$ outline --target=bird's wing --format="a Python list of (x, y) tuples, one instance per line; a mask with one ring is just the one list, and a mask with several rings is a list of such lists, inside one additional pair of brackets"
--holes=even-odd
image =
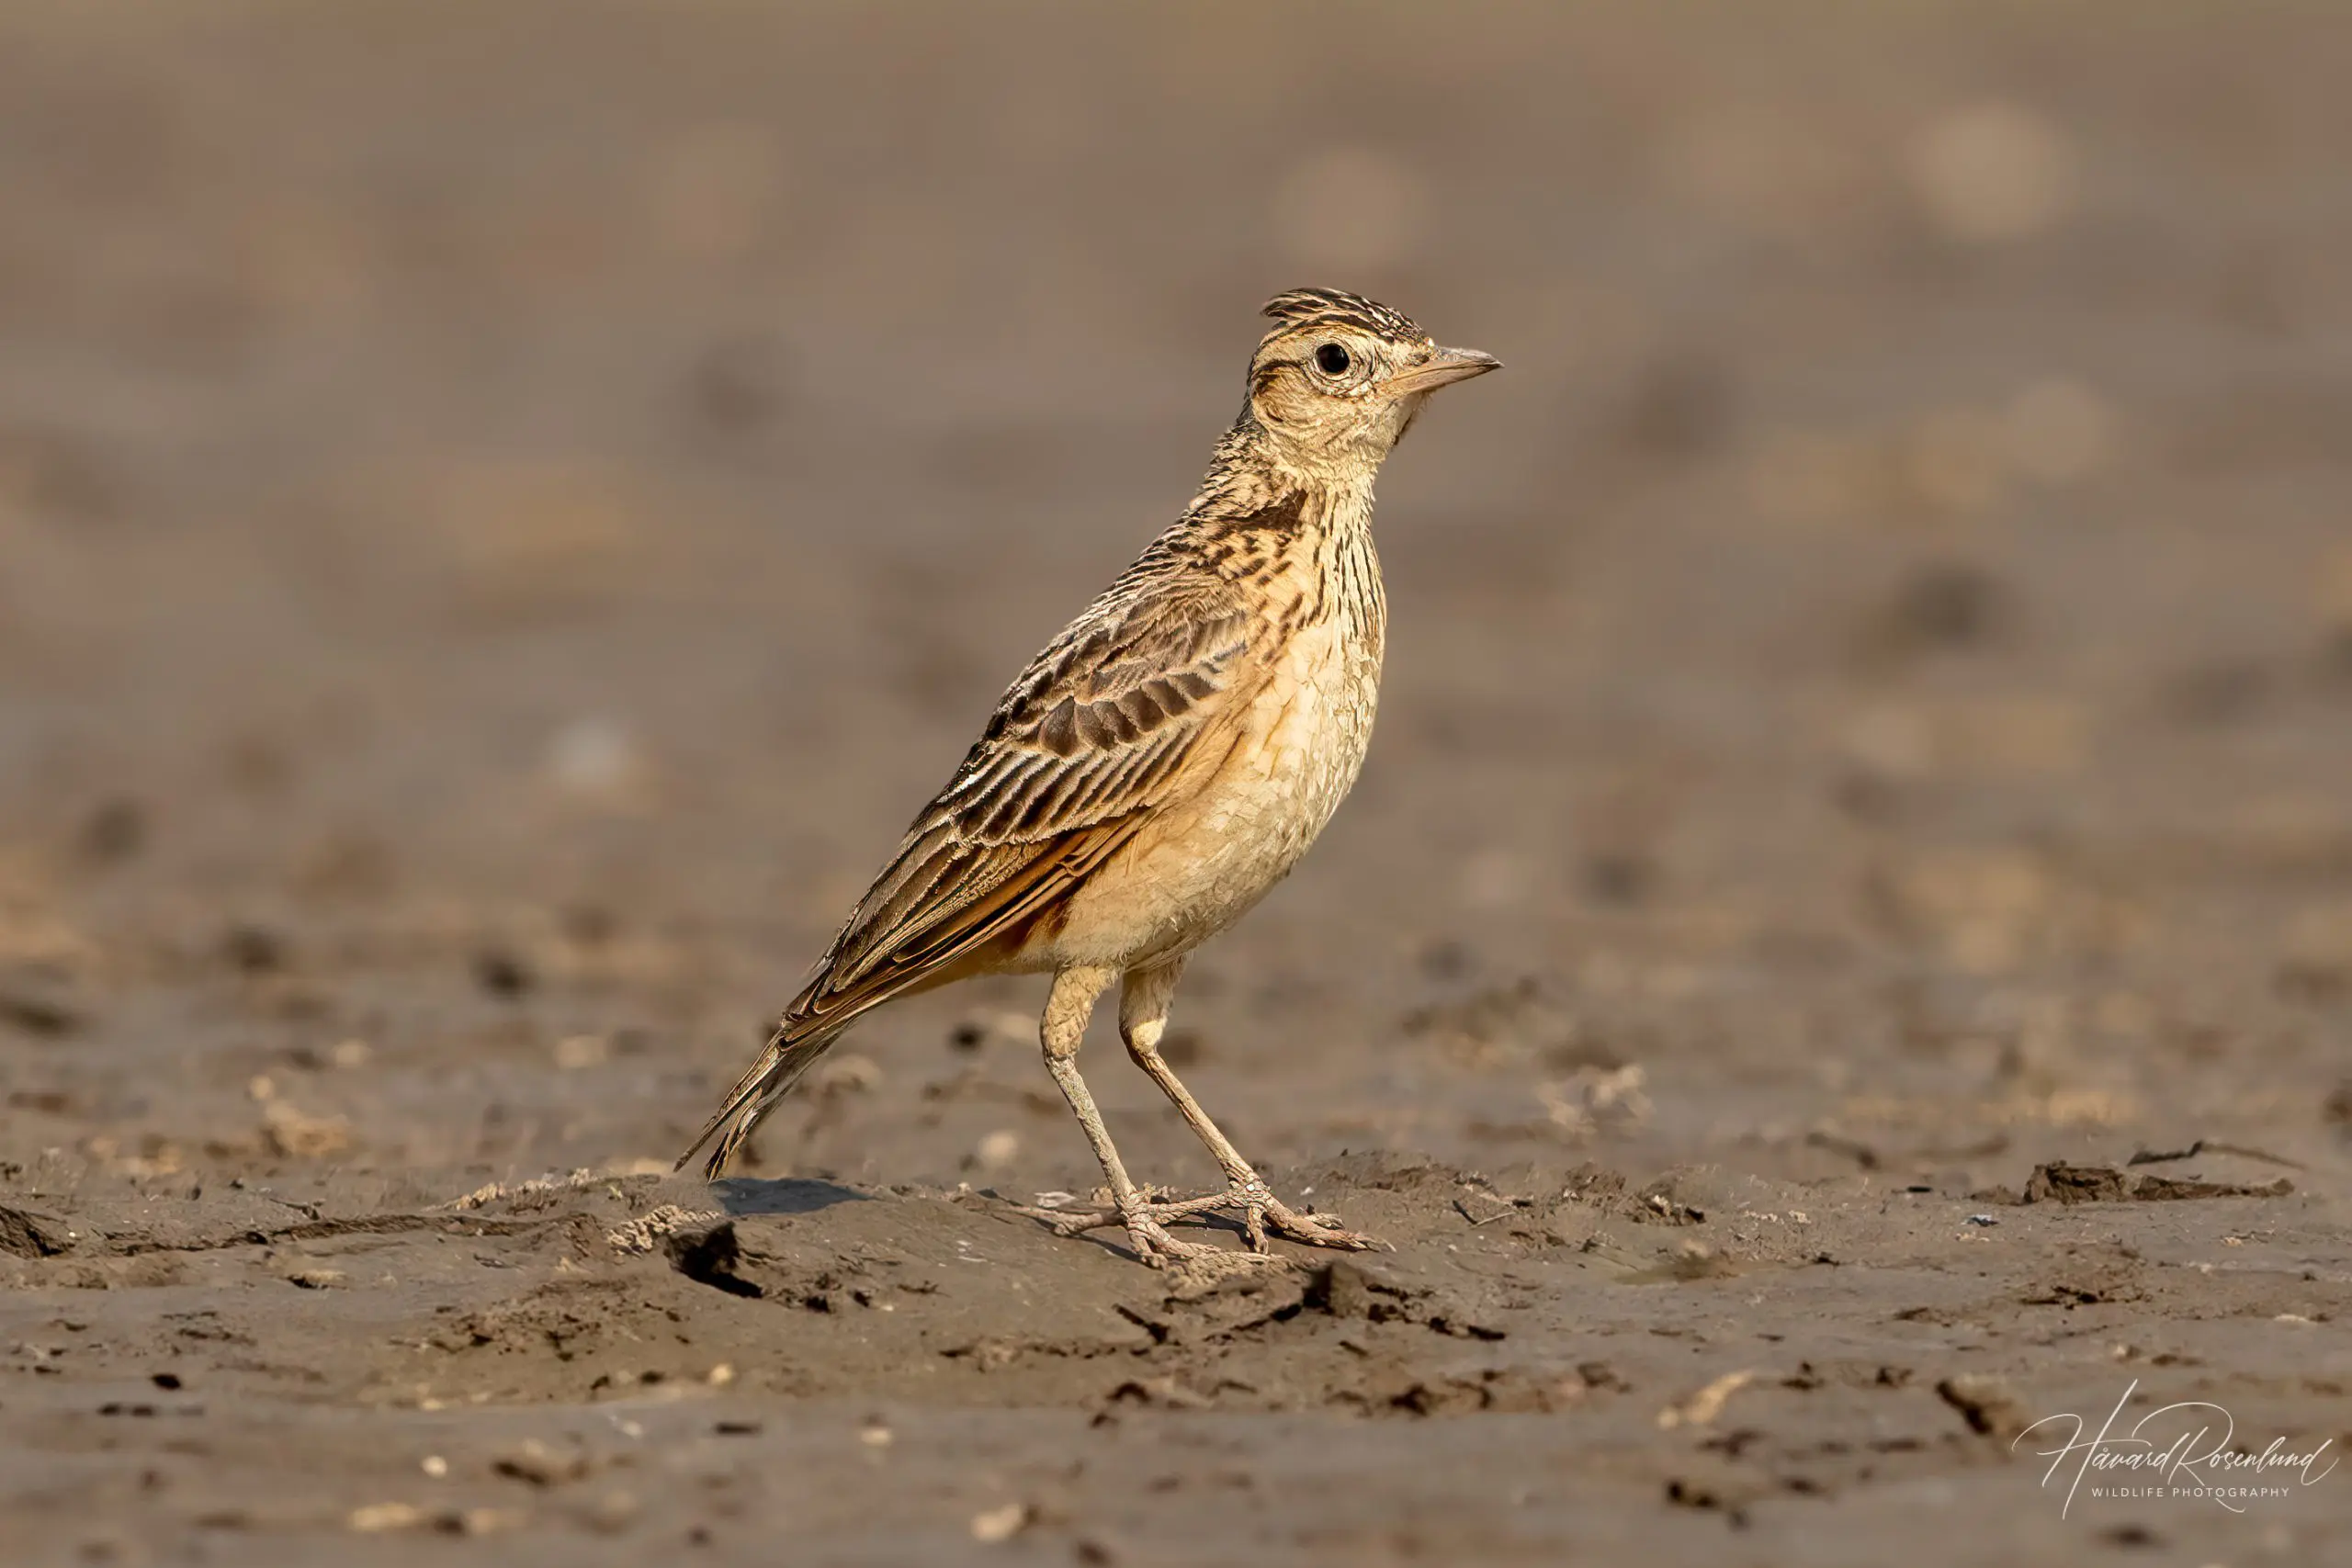
[(1231, 590), (1149, 551), (1014, 681), (946, 788), (922, 812), (782, 1019), (767, 1047), (678, 1162), (682, 1167), (725, 1129), (705, 1168), (714, 1179), (726, 1169), (761, 1117), (857, 1014), (955, 971), (957, 962), (1049, 915), (1148, 820), (1155, 809), (1185, 798), (1216, 773), (1261, 670), (1249, 657), (1251, 620)]
[(795, 1032), (820, 1028), (921, 982), (924, 976), (1048, 912), (1136, 830), (1155, 808), (1184, 796), (1213, 773), (1254, 667), (1248, 657), (1251, 621), (1230, 589), (1212, 579), (1151, 572), (1148, 558), (1046, 649), (1012, 684), (950, 783), (915, 821), (895, 856), (857, 907), (786, 1020)]

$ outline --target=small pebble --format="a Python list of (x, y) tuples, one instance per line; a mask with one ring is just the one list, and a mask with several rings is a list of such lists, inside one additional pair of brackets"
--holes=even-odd
[(970, 1532), (975, 1540), (984, 1543), (994, 1544), (1010, 1540), (1032, 1522), (1034, 1511), (1028, 1504), (1016, 1502), (977, 1514), (971, 1520)]
[(425, 1517), (424, 1510), (414, 1505), (402, 1502), (387, 1502), (360, 1506), (348, 1515), (347, 1527), (355, 1532), (375, 1533), (412, 1528), (423, 1522)]
[(521, 1510), (483, 1507), (475, 1507), (456, 1514), (436, 1517), (435, 1525), (445, 1532), (471, 1537), (486, 1536), (499, 1531), (518, 1528), (527, 1521), (527, 1515)]
[(591, 1528), (605, 1533), (614, 1533), (627, 1529), (638, 1516), (640, 1506), (635, 1495), (626, 1490), (615, 1490), (602, 1495), (587, 1510), (587, 1521)]
[(593, 1467), (586, 1452), (571, 1448), (556, 1449), (535, 1438), (526, 1439), (494, 1461), (492, 1468), (496, 1474), (544, 1488), (565, 1483), (583, 1478)]

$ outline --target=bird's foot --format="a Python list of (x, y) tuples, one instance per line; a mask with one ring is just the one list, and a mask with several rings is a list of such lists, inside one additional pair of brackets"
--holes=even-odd
[(1151, 1267), (1161, 1268), (1172, 1262), (1211, 1255), (1242, 1257), (1207, 1244), (1189, 1242), (1174, 1237), (1166, 1227), (1169, 1221), (1189, 1217), (1227, 1203), (1225, 1192), (1186, 1200), (1171, 1200), (1163, 1189), (1139, 1188), (1132, 1203), (1121, 1207), (1107, 1191), (1097, 1190), (1095, 1208), (1076, 1212), (1039, 1207), (1017, 1206), (1019, 1212), (1047, 1223), (1056, 1235), (1069, 1236), (1114, 1225), (1125, 1227), (1138, 1259)]
[(1253, 1178), (1230, 1183), (1226, 1195), (1227, 1204), (1240, 1208), (1253, 1253), (1267, 1252), (1267, 1230), (1298, 1244), (1352, 1251), (1371, 1250), (1385, 1245), (1370, 1235), (1343, 1229), (1332, 1216), (1296, 1212), (1273, 1196), (1261, 1179)]
[[(1298, 1213), (1274, 1198), (1261, 1179), (1232, 1180), (1224, 1190), (1183, 1199), (1170, 1198), (1162, 1188), (1140, 1188), (1133, 1203), (1124, 1208), (1115, 1204), (1080, 1213), (1023, 1206), (1019, 1211), (1049, 1224), (1057, 1235), (1068, 1236), (1116, 1224), (1125, 1228), (1138, 1258), (1152, 1268), (1163, 1267), (1167, 1261), (1218, 1254), (1238, 1259), (1269, 1255), (1269, 1232), (1301, 1244), (1346, 1250), (1369, 1250), (1385, 1245), (1371, 1236), (1343, 1229), (1329, 1216)], [(1220, 1210), (1238, 1211), (1250, 1243), (1250, 1254), (1232, 1254), (1209, 1245), (1182, 1241), (1169, 1233), (1165, 1223)]]

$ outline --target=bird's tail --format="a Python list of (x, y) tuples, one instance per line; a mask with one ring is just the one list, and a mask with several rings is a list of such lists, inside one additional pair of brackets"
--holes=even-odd
[(715, 1135), (718, 1140), (703, 1168), (707, 1180), (722, 1177), (760, 1121), (840, 1035), (840, 1027), (797, 1034), (788, 1021), (778, 1027), (766, 1048), (675, 1164), (682, 1170)]

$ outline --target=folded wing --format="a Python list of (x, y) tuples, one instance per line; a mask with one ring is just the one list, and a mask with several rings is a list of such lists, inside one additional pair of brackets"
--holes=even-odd
[(816, 1023), (845, 1009), (859, 1011), (985, 943), (1012, 933), (1046, 913), (1160, 807), (1199, 786), (1226, 746), (1234, 689), (1248, 670), (1249, 619), (1221, 582), (1162, 583), (1121, 583), (1041, 655), (1011, 687), (948, 785), (918, 818), (894, 857), (846, 923), (819, 971), (786, 1016)]
[(706, 1168), (720, 1175), (766, 1110), (856, 1015), (934, 978), (953, 976), (956, 964), (1001, 941), (1017, 942), (1161, 808), (1201, 787), (1232, 743), (1232, 724), (1250, 676), (1250, 621), (1230, 590), (1150, 552), (1035, 660), (1007, 692), (951, 782), (922, 812), (786, 1013), (768, 1046), (679, 1163), (727, 1129)]

